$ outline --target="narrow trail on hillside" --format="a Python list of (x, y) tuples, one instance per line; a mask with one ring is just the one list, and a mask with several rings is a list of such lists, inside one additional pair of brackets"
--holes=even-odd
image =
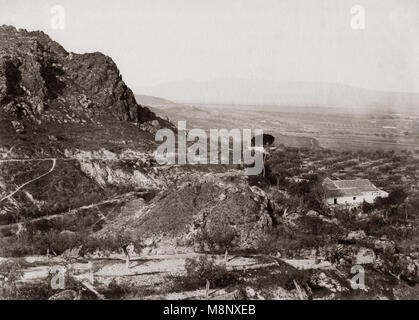
[[(130, 192), (126, 194), (123, 194), (112, 199), (105, 200), (100, 202), (75, 208), (68, 211), (52, 215), (40, 217), (23, 221), (26, 223), (33, 223), (39, 221), (47, 221), (62, 217), (64, 216), (73, 215), (80, 211), (93, 208), (98, 207), (102, 205), (122, 202), (128, 197), (132, 196), (136, 197), (144, 195), (148, 195), (151, 191), (145, 191), (141, 192)], [(16, 222), (16, 223), (4, 225), (0, 225), (0, 231), (3, 230), (12, 228), (17, 227), (23, 223), (21, 222)]]
[(29, 184), (42, 178), (51, 173), (55, 169), (56, 165), (57, 159), (54, 158), (50, 160), (54, 161), (53, 162), (51, 169), (47, 172), (38, 177), (28, 181), (23, 184), (16, 189), (8, 195), (1, 199), (0, 198), (0, 203), (7, 199), (11, 198), (11, 197), (22, 189)]

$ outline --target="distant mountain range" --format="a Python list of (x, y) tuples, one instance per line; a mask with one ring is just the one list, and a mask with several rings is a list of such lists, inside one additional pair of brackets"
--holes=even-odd
[(345, 85), (330, 83), (297, 82), (283, 81), (270, 81), (235, 79), (220, 79), (206, 82), (184, 81), (172, 82), (150, 87), (139, 88), (139, 93), (147, 95), (162, 97), (176, 102), (189, 103), (221, 104), (256, 105), (299, 106), (297, 107), (329, 107), (349, 109), (389, 112), (410, 112), (419, 113), (419, 93), (389, 92), (364, 89)]
[(137, 103), (147, 106), (155, 107), (164, 108), (175, 106), (177, 105), (175, 102), (165, 99), (157, 97), (144, 95), (138, 95), (140, 94), (136, 95), (135, 96)]

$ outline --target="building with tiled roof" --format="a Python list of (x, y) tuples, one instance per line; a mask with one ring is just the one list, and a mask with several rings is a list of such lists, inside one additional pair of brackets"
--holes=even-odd
[(388, 197), (388, 193), (378, 188), (372, 183), (367, 179), (345, 180), (332, 180), (327, 178), (323, 181), (323, 185), (325, 192), (325, 196), (327, 204), (332, 205), (354, 205), (359, 204), (364, 202), (373, 203), (376, 198), (381, 197)]

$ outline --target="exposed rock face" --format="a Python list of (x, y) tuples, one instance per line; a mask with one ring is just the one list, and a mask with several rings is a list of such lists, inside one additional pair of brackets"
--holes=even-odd
[(157, 119), (156, 115), (147, 108), (137, 104), (132, 92), (124, 83), (117, 67), (111, 58), (97, 52), (93, 53), (81, 54), (68, 53), (65, 49), (42, 32), (29, 32), (8, 26), (0, 26), (0, 108), (17, 118), (29, 118), (37, 122), (49, 120), (82, 124), (93, 120), (97, 122), (100, 117), (112, 117), (119, 120), (142, 123)]
[(356, 256), (356, 262), (354, 262), (358, 265), (367, 264), (371, 264), (375, 263), (376, 259), (376, 256), (373, 250), (365, 248), (360, 248), (360, 250)]
[(310, 279), (310, 283), (311, 285), (316, 287), (325, 288), (332, 292), (337, 292), (348, 291), (348, 289), (340, 285), (339, 282), (332, 278), (327, 276), (324, 272), (320, 272), (322, 273), (316, 273), (312, 275)]
[(269, 213), (267, 195), (255, 193), (262, 190), (250, 188), (246, 178), (233, 170), (222, 175), (197, 171), (185, 170), (177, 172), (180, 168), (159, 171), (158, 176), (169, 184), (166, 190), (161, 192), (147, 205), (138, 209), (136, 214), (118, 219), (107, 225), (103, 232), (113, 234), (121, 227), (142, 235), (149, 250), (144, 253), (169, 253), (189, 251), (205, 252), (215, 250), (223, 250), (223, 244), (228, 243), (228, 247), (232, 249), (251, 249), (258, 248), (265, 239), (268, 232), (272, 227), (272, 218)]
[(361, 230), (357, 230), (359, 231), (355, 231), (349, 232), (347, 236), (346, 235), (346, 240), (349, 241), (358, 241), (362, 240), (366, 238), (366, 234), (365, 231)]

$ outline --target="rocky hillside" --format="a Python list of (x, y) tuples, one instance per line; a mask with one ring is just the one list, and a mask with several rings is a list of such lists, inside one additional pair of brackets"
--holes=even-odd
[(54, 120), (58, 122), (86, 123), (95, 119), (95, 117), (111, 115), (114, 119), (141, 123), (156, 119), (155, 115), (136, 103), (133, 93), (125, 84), (119, 71), (112, 59), (99, 52), (82, 54), (68, 53), (65, 49), (42, 32), (28, 32), (24, 30), (17, 30), (13, 27), (1, 26), (0, 31), (0, 99), (3, 110), (19, 118), (27, 117), (35, 120), (42, 121)]
[(147, 108), (136, 102), (133, 93), (124, 82), (118, 69), (112, 59), (98, 52), (83, 54), (70, 53), (42, 32), (30, 32), (9, 26), (0, 26), (0, 226), (62, 212), (107, 200), (111, 196), (137, 190), (150, 189), (157, 185), (148, 174), (138, 169), (151, 167), (150, 152), (155, 149), (154, 134), (159, 128), (172, 126), (169, 122), (160, 118)]
[[(132, 230), (148, 239), (157, 239), (163, 246), (176, 247), (180, 242), (189, 247), (195, 243), (214, 244), (219, 221), (226, 218), (236, 247), (247, 248), (254, 244), (262, 230), (270, 224), (266, 208), (251, 190), (241, 172), (235, 172), (236, 178), (229, 176), (225, 167), (162, 167), (157, 165), (151, 153), (156, 146), (153, 133), (159, 128), (173, 126), (168, 121), (160, 118), (147, 108), (136, 102), (131, 90), (124, 83), (118, 69), (112, 59), (100, 53), (84, 54), (69, 53), (42, 32), (30, 32), (4, 26), (0, 28), (1, 39), (0, 84), (0, 234), (7, 237), (14, 236), (24, 222), (38, 227), (78, 231), (92, 224), (99, 230), (103, 221), (112, 220), (103, 233), (119, 234), (114, 226)], [(146, 208), (147, 213), (142, 214), (142, 199), (149, 200), (158, 194)], [(197, 234), (206, 241), (196, 240)]]
[[(135, 135), (133, 129), (136, 125), (145, 131), (155, 131), (156, 127), (169, 124), (158, 117), (146, 107), (137, 103), (132, 92), (124, 82), (118, 69), (112, 59), (99, 52), (82, 54), (70, 53), (42, 32), (30, 32), (9, 26), (0, 26), (0, 79), (1, 147), (15, 145), (15, 153), (19, 144), (17, 140), (22, 140), (21, 135), (27, 135), (26, 140), (27, 144), (37, 135), (34, 143), (45, 149), (46, 145), (57, 145), (57, 140), (71, 139), (76, 140), (70, 133), (76, 131), (77, 136), (87, 137), (95, 135), (94, 130), (104, 128), (115, 131), (110, 134), (118, 140), (127, 140), (124, 135)], [(102, 140), (93, 139), (98, 144)], [(104, 135), (102, 131), (98, 136)], [(68, 140), (67, 145), (72, 143)]]
[[(319, 150), (316, 140), (295, 138), (275, 134), (275, 145), (265, 167), (265, 175), (246, 177), (239, 166), (184, 165), (158, 166), (151, 153), (155, 149), (154, 134), (158, 128), (173, 125), (137, 102), (111, 59), (99, 53), (85, 54), (69, 53), (43, 33), (22, 31), (2, 26), (0, 30), (0, 266), (5, 257), (25, 257), (53, 253), (55, 261), (68, 265), (71, 259), (104, 259), (96, 264), (96, 277), (103, 293), (128, 292), (135, 289), (135, 294), (179, 298), (205, 296), (205, 279), (195, 279), (187, 266), (206, 254), (216, 255), (217, 265), (223, 258), (222, 277), (212, 280), (211, 289), (239, 290), (247, 298), (315, 299), (388, 298), (418, 297), (419, 265), (417, 202), (393, 203), (357, 208), (326, 208), (321, 200), (320, 175), (311, 171), (321, 163), (325, 169), (337, 162), (346, 162), (355, 156)], [(166, 107), (178, 116), (201, 121), (201, 128), (215, 124), (229, 128), (239, 121), (246, 127), (245, 117), (232, 109), (226, 113), (214, 108), (206, 110), (187, 106), (183, 109)], [(359, 292), (350, 286), (353, 265), (363, 266), (366, 271), (366, 286)], [(123, 258), (121, 248), (128, 244), (136, 260), (128, 268), (108, 257)], [(0, 280), (11, 278), (1, 270), (13, 270), (8, 264), (0, 269)], [(47, 278), (50, 259), (42, 267)], [(300, 182), (291, 178), (304, 173)], [(367, 158), (369, 164), (381, 159)], [(287, 140), (294, 148), (284, 148)], [(184, 291), (184, 296), (169, 296)], [(52, 296), (48, 288), (44, 296)], [(14, 269), (22, 270), (18, 262)], [(400, 167), (401, 158), (394, 164)], [(267, 117), (261, 114), (259, 122)]]
[(198, 167), (187, 170), (180, 168), (172, 168), (160, 173), (160, 177), (164, 176), (168, 184), (148, 203), (138, 206), (134, 214), (123, 208), (119, 215), (110, 220), (97, 235), (101, 237), (128, 231), (141, 235), (146, 245), (146, 253), (161, 253), (170, 254), (178, 252), (199, 251), (223, 251), (224, 247), (236, 250), (254, 250), (262, 244), (272, 226), (273, 204), (262, 190), (256, 186), (250, 187), (246, 177), (240, 171), (232, 169), (217, 172), (215, 168), (205, 170)]

